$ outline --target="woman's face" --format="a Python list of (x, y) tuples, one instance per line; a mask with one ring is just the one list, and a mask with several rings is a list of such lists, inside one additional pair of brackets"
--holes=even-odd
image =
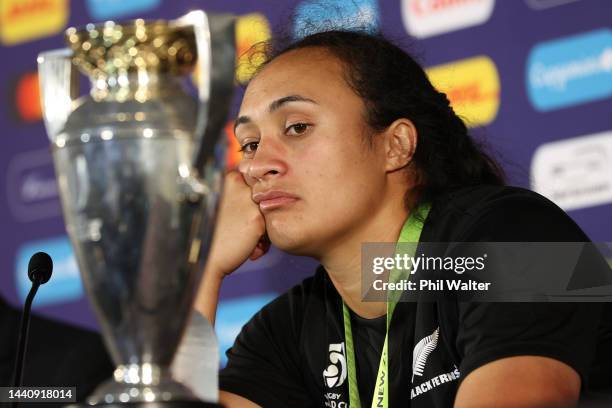
[(365, 105), (343, 79), (343, 65), (336, 57), (321, 48), (307, 48), (286, 53), (272, 61), (253, 79), (246, 90), (236, 124), (235, 134), (243, 150), (243, 157), (239, 168), (251, 190), (253, 200), (258, 203), (265, 220), (268, 235), (274, 245), (288, 252), (319, 257), (365, 227), (383, 205), (385, 178), (384, 149), (375, 136), (371, 144), (367, 141), (372, 132), (365, 122)]

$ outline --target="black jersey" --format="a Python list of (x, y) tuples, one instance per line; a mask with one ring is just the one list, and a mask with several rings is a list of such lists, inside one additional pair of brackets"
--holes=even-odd
[[(506, 357), (522, 355), (547, 356), (566, 363), (580, 374), (584, 390), (588, 388), (606, 389), (612, 382), (612, 376), (605, 374), (606, 367), (612, 367), (612, 331), (603, 317), (604, 313), (610, 314), (609, 304), (591, 303), (484, 303), (460, 302), (452, 298), (441, 298), (435, 301), (397, 303), (389, 331), (389, 407), (451, 407), (460, 382), (473, 370), (489, 362)], [(228, 364), (220, 375), (220, 388), (242, 396), (264, 407), (349, 407), (348, 379), (342, 371), (346, 365), (338, 364), (338, 352), (345, 358), (342, 301), (323, 267), (319, 267), (314, 275), (267, 305), (244, 326), (232, 348), (227, 352)], [(435, 200), (423, 227), (421, 242), (585, 242), (589, 239), (564, 212), (546, 198), (527, 190), (510, 187), (480, 186), (457, 191)], [(363, 407), (370, 407), (386, 326), (384, 317), (368, 320), (352, 314), (352, 322), (358, 384)], [(428, 351), (424, 359), (421, 352), (415, 360), (412, 353), (421, 351), (425, 345)]]

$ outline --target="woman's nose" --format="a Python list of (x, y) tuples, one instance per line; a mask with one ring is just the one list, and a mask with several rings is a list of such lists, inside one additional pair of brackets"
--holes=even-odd
[(239, 166), (240, 171), (249, 185), (253, 184), (258, 181), (260, 182), (269, 181), (282, 175), (287, 172), (287, 164), (283, 157), (282, 151), (281, 147), (276, 145), (272, 140), (268, 140), (264, 143), (260, 142), (252, 158), (242, 160)]

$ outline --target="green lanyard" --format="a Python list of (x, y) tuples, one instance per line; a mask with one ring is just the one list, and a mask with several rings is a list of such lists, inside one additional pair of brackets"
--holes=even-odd
[[(395, 300), (387, 302), (386, 327), (386, 333), (378, 370), (372, 402), (372, 408), (381, 407), (388, 407), (388, 346), (389, 328), (391, 320), (397, 301)], [(361, 403), (357, 384), (354, 349), (349, 309), (343, 301), (343, 315), (348, 366), (350, 408), (361, 408)], [(398, 244), (404, 242), (411, 242), (415, 243), (419, 242), (423, 224), (420, 220), (424, 220), (428, 215), (430, 208), (430, 204), (423, 204), (410, 214), (408, 219), (403, 226), (398, 240)]]

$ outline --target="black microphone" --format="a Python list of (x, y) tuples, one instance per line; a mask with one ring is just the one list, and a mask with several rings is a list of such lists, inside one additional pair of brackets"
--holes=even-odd
[(13, 378), (13, 383), (14, 387), (20, 387), (22, 382), (23, 372), (30, 319), (30, 313), (33, 299), (40, 285), (46, 283), (50, 278), (52, 273), (53, 265), (52, 259), (47, 253), (41, 252), (36, 252), (30, 259), (28, 266), (28, 276), (32, 282), (32, 286), (26, 298), (23, 313), (21, 319), (20, 332), (18, 342), (18, 349)]
[(47, 253), (43, 252), (36, 252), (30, 259), (28, 266), (28, 276), (30, 280), (34, 283), (39, 282), (39, 284), (43, 284), (47, 282), (50, 278), (52, 273), (53, 265), (52, 259)]

